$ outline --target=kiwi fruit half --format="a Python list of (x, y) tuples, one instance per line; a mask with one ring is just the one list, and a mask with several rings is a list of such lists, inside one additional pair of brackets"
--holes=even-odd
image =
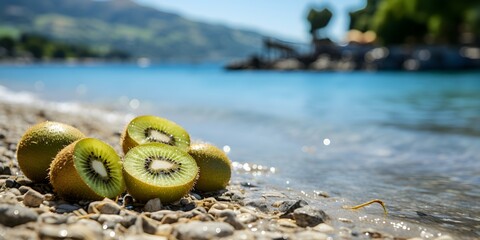
[(198, 168), (194, 160), (187, 152), (172, 146), (160, 143), (148, 143), (132, 148), (124, 157), (124, 177), (128, 193), (132, 195), (137, 201), (144, 202), (154, 198), (159, 198), (162, 203), (169, 203), (174, 202), (180, 199), (188, 193), (192, 189), (198, 174)]
[(124, 153), (128, 153), (129, 149), (139, 145), (151, 142), (157, 142), (178, 147), (186, 151), (190, 144), (190, 137), (187, 131), (177, 124), (169, 120), (155, 116), (148, 115), (146, 116), (139, 116), (130, 121), (122, 134), (121, 143)]
[(55, 190), (62, 198), (71, 199), (99, 200), (106, 197), (113, 198), (121, 194), (125, 188), (122, 172), (122, 166), (120, 158), (112, 147), (105, 143), (95, 138), (84, 138), (69, 145), (60, 151), (55, 158), (51, 165), (49, 174), (51, 183)]
[(231, 177), (232, 169), (231, 162), (223, 151), (219, 149), (215, 146), (207, 143), (201, 143), (197, 144), (192, 144), (189, 149), (188, 153), (195, 159), (197, 164), (199, 168), (199, 177), (195, 185), (195, 189), (203, 192), (215, 191), (223, 189), (227, 186), (229, 182)]
[(44, 182), (48, 181), (48, 169), (56, 154), (66, 146), (77, 140), (85, 137), (85, 135), (79, 130), (69, 125), (57, 122), (47, 121), (35, 125), (29, 128), (23, 135), (18, 144), (16, 153), (19, 166), (26, 177), (35, 182)]

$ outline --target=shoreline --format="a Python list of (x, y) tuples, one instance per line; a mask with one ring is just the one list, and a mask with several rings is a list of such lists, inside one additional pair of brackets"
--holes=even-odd
[[(388, 216), (375, 215), (370, 213), (382, 213), (381, 207), (375, 205), (358, 211), (343, 209), (342, 206), (351, 204), (345, 200), (329, 196), (325, 193), (318, 193), (316, 197), (319, 201), (303, 198), (292, 190), (276, 189), (256, 181), (244, 181), (249, 177), (245, 173), (235, 172), (227, 191), (214, 194), (204, 194), (192, 193), (178, 203), (164, 206), (127, 205), (122, 197), (116, 203), (108, 200), (101, 202), (67, 202), (57, 198), (48, 185), (32, 183), (22, 175), (17, 166), (15, 155), (16, 144), (25, 130), (31, 125), (46, 120), (63, 122), (74, 126), (83, 131), (86, 135), (104, 140), (120, 153), (119, 134), (130, 116), (101, 118), (101, 113), (84, 114), (81, 104), (75, 112), (70, 109), (57, 110), (61, 103), (41, 102), (34, 105), (35, 100), (14, 102), (0, 98), (0, 151), (2, 151), (1, 168), (0, 215), (8, 214), (9, 210), (17, 211), (16, 215), (8, 215), (13, 222), (16, 216), (26, 216), (27, 222), (19, 221), (17, 225), (9, 227), (0, 226), (3, 237), (30, 237), (34, 238), (78, 237), (82, 239), (100, 238), (109, 239), (136, 237), (151, 239), (155, 236), (159, 239), (187, 239), (196, 233), (195, 229), (199, 227), (206, 228), (210, 237), (224, 237), (228, 239), (361, 239), (368, 238), (407, 239), (418, 237), (447, 240), (453, 238), (438, 231), (425, 228), (414, 224), (391, 220)], [(38, 193), (36, 197), (43, 198), (42, 203), (37, 207), (30, 206), (28, 191)], [(300, 213), (302, 209), (308, 209), (307, 214)], [(201, 232), (197, 238), (208, 236)], [(99, 206), (109, 206), (109, 211)], [(412, 229), (408, 231), (402, 231), (403, 227)], [(117, 215), (111, 215), (112, 208)]]

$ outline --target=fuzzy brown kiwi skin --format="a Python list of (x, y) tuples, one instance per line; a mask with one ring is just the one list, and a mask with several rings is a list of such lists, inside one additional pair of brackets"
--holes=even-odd
[(60, 151), (52, 162), (50, 167), (49, 178), (54, 190), (61, 198), (66, 199), (79, 200), (77, 199), (96, 200), (100, 200), (104, 198), (97, 194), (82, 180), (75, 167), (73, 161), (74, 157), (73, 156), (75, 148), (76, 143), (81, 140), (77, 140)]
[(85, 137), (85, 135), (79, 130), (69, 125), (62, 123), (50, 121), (46, 121), (35, 125), (29, 128), (24, 134), (18, 143), (16, 155), (19, 166), (26, 177), (35, 182), (48, 182), (48, 169), (56, 154), (62, 149), (71, 143), (77, 140)]
[(225, 153), (214, 145), (207, 143), (197, 143), (191, 145), (188, 152), (190, 156), (192, 156), (196, 162), (199, 168), (199, 175), (195, 185), (195, 189), (202, 192), (208, 192), (221, 190), (226, 188), (231, 178), (232, 170), (231, 162)]
[(125, 155), (131, 148), (132, 148), (138, 144), (133, 140), (133, 139), (128, 136), (128, 123), (127, 125), (124, 129), (124, 130), (121, 135), (120, 142), (122, 149)]

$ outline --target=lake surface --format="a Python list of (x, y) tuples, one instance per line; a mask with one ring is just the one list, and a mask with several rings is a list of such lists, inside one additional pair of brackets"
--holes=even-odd
[(254, 174), (253, 178), (281, 189), (297, 189), (307, 195), (320, 191), (357, 202), (378, 198), (386, 202), (392, 217), (400, 219), (406, 218), (453, 231), (467, 238), (480, 237), (480, 72), (453, 73), (365, 72), (340, 73), (276, 72), (227, 72), (215, 65), (163, 65), (141, 68), (135, 65), (94, 65), (90, 66), (40, 65), (34, 66), (0, 66), (0, 84), (12, 92), (28, 92), (48, 101), (80, 103), (132, 114), (154, 114), (171, 119), (186, 128), (194, 139), (206, 140), (229, 151), (230, 158), (238, 163), (237, 170), (251, 171), (255, 164), (266, 170), (266, 174)]

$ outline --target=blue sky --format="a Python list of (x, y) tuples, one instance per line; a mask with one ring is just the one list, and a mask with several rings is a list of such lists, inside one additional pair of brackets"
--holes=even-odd
[(157, 7), (163, 10), (177, 13), (191, 19), (201, 21), (221, 24), (255, 30), (281, 37), (289, 40), (300, 41), (309, 41), (308, 29), (308, 25), (305, 19), (308, 10), (311, 5), (320, 8), (327, 5), (334, 13), (334, 18), (328, 27), (328, 31), (333, 38), (338, 41), (342, 40), (348, 25), (348, 10), (359, 9), (364, 6), (366, 0), (262, 0), (256, 1), (232, 0), (135, 0), (139, 3), (146, 5)]

